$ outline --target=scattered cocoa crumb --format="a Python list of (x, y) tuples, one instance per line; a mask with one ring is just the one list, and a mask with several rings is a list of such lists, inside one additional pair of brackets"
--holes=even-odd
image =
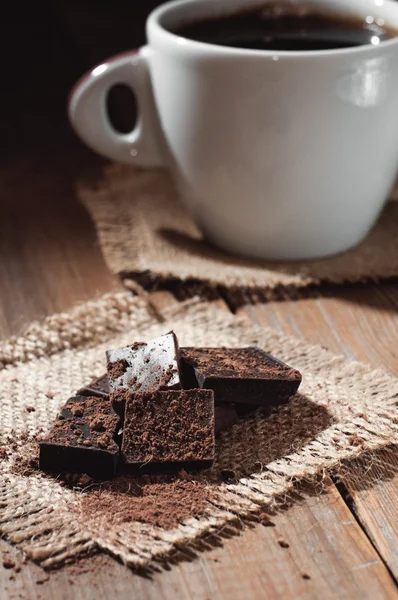
[(136, 376), (132, 376), (132, 377), (128, 380), (127, 385), (133, 389), (137, 382), (137, 378)]
[(97, 431), (104, 431), (105, 429), (105, 424), (103, 419), (100, 418), (102, 417), (95, 417), (89, 421), (90, 426), (92, 430)]
[(191, 481), (193, 476), (184, 469), (181, 469), (178, 474), (178, 479), (187, 481)]
[(30, 405), (26, 405), (25, 408), (25, 409), (28, 413), (35, 412), (35, 407)]
[(109, 447), (112, 441), (112, 439), (110, 435), (106, 433), (100, 437), (97, 438), (97, 443), (100, 448), (104, 448), (105, 449)]
[(305, 580), (309, 580), (311, 579), (309, 575), (307, 573), (303, 573), (302, 576), (303, 579)]
[(48, 575), (44, 573), (37, 579), (36, 578), (36, 583), (40, 585), (43, 584), (49, 580), (49, 575)]
[(225, 469), (220, 471), (221, 479), (225, 482), (230, 482), (236, 479), (236, 476), (234, 471), (232, 470)]
[(54, 397), (54, 393), (52, 392), (48, 392), (44, 395), (49, 399), (53, 399)]
[(114, 380), (124, 375), (128, 367), (128, 361), (124, 358), (109, 364), (108, 367), (108, 374), (110, 378)]
[(82, 473), (83, 474), (77, 473), (62, 473), (58, 479), (59, 483), (64, 486), (66, 485), (73, 488), (77, 487), (78, 488), (84, 488), (92, 484), (94, 481), (89, 475)]
[(288, 548), (290, 547), (288, 543), (285, 540), (281, 539), (277, 541), (279, 542), (277, 543), (281, 546), (280, 547), (284, 548)]
[[(18, 433), (12, 430), (6, 438), (8, 445), (12, 450), (16, 450), (26, 445), (24, 444), (33, 440), (32, 436), (26, 432)], [(38, 435), (43, 432), (40, 430), (36, 433)]]
[(135, 350), (141, 347), (146, 345), (146, 343), (144, 342), (134, 342), (130, 347), (131, 350)]
[(2, 561), (3, 567), (7, 569), (11, 569), (15, 567), (16, 562), (9, 557), (10, 556), (4, 555)]
[(79, 476), (78, 474), (78, 479), (75, 480), (76, 485), (83, 487), (84, 486), (90, 485), (93, 481), (93, 480), (89, 475), (85, 474), (80, 474)]
[(352, 434), (348, 439), (350, 445), (355, 446), (362, 446), (364, 443), (364, 439), (356, 434)]
[(6, 448), (0, 448), (0, 459), (4, 459), (8, 458), (8, 454)]
[(368, 416), (364, 413), (358, 413), (357, 415), (358, 417), (364, 419), (362, 420), (368, 421)]
[(14, 458), (14, 463), (11, 468), (11, 472), (18, 475), (29, 476), (36, 474), (39, 469), (39, 447), (38, 440), (29, 439), (31, 440), (26, 440), (23, 446), (23, 452), (17, 450), (17, 448), (13, 448), (15, 453)]
[(167, 390), (168, 385), (173, 378), (178, 374), (176, 369), (174, 368), (173, 364), (169, 364), (169, 365), (162, 378), (160, 382), (159, 383), (159, 389), (166, 388)]
[(77, 407), (72, 407), (70, 410), (73, 416), (78, 417), (82, 417), (83, 415), (83, 409), (79, 406), (75, 406)]
[(275, 526), (273, 522), (270, 519), (269, 515), (263, 512), (258, 515), (259, 519), (259, 521), (262, 525), (267, 527), (271, 527)]

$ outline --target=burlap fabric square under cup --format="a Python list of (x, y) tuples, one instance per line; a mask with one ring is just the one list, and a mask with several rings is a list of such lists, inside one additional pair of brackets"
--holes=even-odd
[(398, 276), (398, 203), (389, 203), (375, 228), (360, 246), (346, 253), (329, 259), (306, 262), (278, 263), (240, 259), (223, 253), (205, 243), (192, 219), (178, 199), (172, 181), (166, 172), (161, 170), (139, 170), (124, 166), (112, 165), (104, 170), (103, 177), (95, 187), (82, 182), (78, 183), (78, 193), (81, 200), (89, 210), (96, 226), (104, 256), (111, 270), (125, 277), (130, 275), (147, 288), (182, 284), (201, 284), (210, 288), (219, 287), (231, 292), (260, 293), (266, 297), (271, 298), (325, 282), (336, 284), (377, 279), (385, 279)]
[[(0, 403), (2, 419), (0, 425), (2, 448), (0, 496), (0, 533), (45, 567), (55, 566), (92, 548), (105, 550), (132, 567), (145, 567), (179, 549), (188, 549), (198, 536), (244, 522), (245, 517), (262, 511), (291, 490), (294, 482), (334, 468), (344, 460), (398, 441), (398, 381), (391, 376), (360, 363), (350, 362), (325, 350), (282, 335), (270, 329), (252, 325), (244, 318), (230, 315), (216, 304), (204, 304), (197, 300), (192, 300), (167, 311), (158, 320), (142, 299), (131, 296), (128, 292), (119, 292), (79, 307), (69, 314), (55, 315), (41, 324), (33, 324), (24, 337), (12, 339), (0, 345)], [(15, 465), (29, 446), (25, 433), (33, 437), (42, 429), (47, 430), (66, 399), (92, 376), (104, 372), (105, 349), (161, 334), (171, 329), (175, 329), (182, 345), (240, 346), (257, 345), (303, 371), (303, 383), (299, 394), (291, 403), (267, 417), (257, 414), (238, 423), (218, 441), (216, 462), (199, 483), (204, 496), (201, 512), (191, 515), (190, 505), (185, 506), (185, 517), (171, 528), (135, 519), (133, 507), (130, 519), (118, 522), (116, 502), (109, 513), (109, 503), (93, 515), (82, 510), (91, 490), (79, 491), (63, 487), (57, 481), (37, 471), (15, 472)], [(232, 483), (222, 481), (221, 475), (226, 472), (234, 472), (235, 478)], [(127, 495), (123, 504), (129, 503), (131, 496)]]

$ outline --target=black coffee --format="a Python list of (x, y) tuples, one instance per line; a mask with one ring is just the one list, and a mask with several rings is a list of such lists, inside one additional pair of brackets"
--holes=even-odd
[(370, 15), (364, 20), (339, 15), (315, 13), (311, 8), (304, 11), (296, 6), (283, 5), (279, 3), (237, 13), (232, 15), (205, 19), (185, 24), (172, 31), (180, 36), (198, 41), (220, 45), (241, 48), (262, 50), (311, 51), (354, 47), (367, 44), (378, 45), (381, 41), (397, 36), (398, 32), (388, 27), (379, 19)]

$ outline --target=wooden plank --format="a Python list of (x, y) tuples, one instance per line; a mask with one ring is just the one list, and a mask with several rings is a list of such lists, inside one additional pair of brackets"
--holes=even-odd
[[(335, 352), (340, 352), (352, 359), (359, 359), (398, 375), (398, 357), (396, 346), (398, 331), (398, 286), (394, 284), (353, 287), (335, 291), (335, 296), (322, 298), (244, 307), (238, 311), (258, 323), (271, 326), (287, 334), (297, 336), (314, 343), (325, 345)], [(395, 577), (398, 578), (398, 508), (396, 500), (398, 493), (398, 454), (396, 449), (390, 449), (373, 455), (364, 461), (358, 461), (345, 471), (341, 482), (351, 498), (350, 505), (364, 530)]]
[[(325, 494), (315, 493), (313, 489), (303, 490), (302, 498), (287, 511), (277, 514), (273, 520), (274, 527), (258, 525), (252, 529), (246, 529), (241, 536), (224, 541), (223, 547), (202, 553), (194, 561), (177, 564), (167, 571), (160, 572), (150, 579), (136, 575), (110, 558), (99, 556), (83, 560), (78, 569), (68, 567), (48, 574), (48, 581), (38, 584), (43, 577), (41, 569), (30, 563), (23, 564), (13, 548), (9, 553), (22, 568), (20, 573), (4, 569), (0, 573), (0, 595), (1, 599), (28, 598), (75, 600), (90, 600), (95, 598), (128, 600), (132, 597), (147, 600), (166, 598), (190, 600), (223, 599), (244, 600), (248, 598), (315, 599), (359, 598), (373, 600), (396, 599), (398, 595), (395, 583), (332, 484)], [(7, 546), (2, 542), (0, 549), (5, 550)]]
[[(355, 597), (368, 598), (396, 597), (396, 589), (380, 560), (376, 556), (369, 542), (357, 526), (350, 512), (341, 500), (334, 486), (330, 484), (327, 493), (320, 495), (310, 486), (302, 500), (287, 511), (276, 516), (273, 521), (274, 527), (257, 527), (215, 554), (218, 564), (210, 563), (208, 580), (213, 584), (211, 597), (230, 598), (264, 597), (277, 598), (328, 598)], [(236, 573), (236, 577), (230, 577), (230, 573)]]
[(52, 313), (67, 310), (77, 303), (88, 301), (120, 286), (119, 281), (107, 269), (89, 216), (76, 197), (75, 182), (78, 175), (70, 169), (71, 163), (66, 160), (49, 160), (36, 165), (27, 161), (19, 160), (5, 166), (0, 172), (0, 191), (2, 215), (0, 222), (0, 287), (1, 291), (0, 316), (0, 336), (4, 338), (19, 333), (32, 320), (41, 319)]
[(396, 450), (388, 449), (363, 461), (359, 461), (351, 465), (343, 477), (343, 481), (349, 493), (349, 502), (363, 528), (364, 528), (374, 545), (396, 579), (398, 579), (398, 505), (397, 501), (398, 487), (398, 458)]
[(388, 283), (380, 285), (361, 285), (335, 288), (332, 295), (317, 298), (301, 299), (297, 301), (272, 302), (253, 306), (248, 304), (237, 312), (246, 315), (255, 322), (270, 326), (280, 331), (306, 340), (307, 342), (326, 346), (335, 353), (345, 354), (348, 358), (360, 360), (398, 375), (398, 354), (396, 341), (398, 332), (398, 285)]

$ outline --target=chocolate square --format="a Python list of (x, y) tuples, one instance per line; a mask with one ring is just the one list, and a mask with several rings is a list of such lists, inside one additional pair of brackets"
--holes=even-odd
[(101, 377), (95, 378), (88, 384), (82, 388), (77, 391), (76, 396), (95, 396), (99, 397), (108, 398), (109, 396), (109, 388), (108, 375), (104, 373)]
[(295, 394), (301, 382), (301, 374), (296, 370), (283, 363), (274, 357), (255, 347), (234, 349), (228, 348), (181, 348), (181, 365), (184, 387), (196, 387), (214, 390), (216, 404), (223, 403), (233, 403), (237, 406), (244, 404), (255, 406), (268, 407), (285, 403)]
[(119, 448), (115, 441), (121, 418), (114, 411), (108, 398), (76, 396), (71, 398), (66, 402), (52, 428), (44, 440), (39, 443), (40, 448), (39, 461), (40, 468), (45, 471), (84, 473), (103, 479), (112, 476), (116, 473), (119, 456)]
[(192, 469), (210, 466), (214, 459), (215, 446), (214, 435), (214, 393), (210, 390), (159, 391), (148, 393), (130, 393), (127, 398), (123, 431), (122, 456), (127, 465), (158, 471), (176, 470), (181, 468)]
[(179, 366), (179, 351), (177, 339), (175, 333), (171, 332), (165, 335), (147, 342), (139, 342), (127, 347), (107, 351), (107, 366), (111, 401), (115, 409), (119, 414), (123, 415), (126, 398), (126, 392), (140, 392), (181, 389)]

